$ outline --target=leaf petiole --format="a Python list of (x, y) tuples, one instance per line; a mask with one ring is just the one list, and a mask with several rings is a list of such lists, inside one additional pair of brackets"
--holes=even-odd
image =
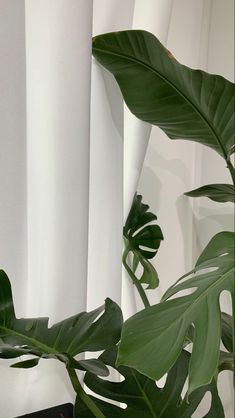
[(73, 387), (79, 399), (83, 402), (96, 418), (106, 418), (102, 411), (98, 408), (94, 402), (87, 394), (84, 390), (77, 376), (76, 371), (72, 368), (67, 367), (67, 370)]
[(133, 272), (129, 266), (127, 262), (127, 258), (130, 251), (130, 250), (129, 246), (127, 246), (124, 251), (123, 254), (122, 261), (125, 268), (132, 280), (134, 285), (136, 286), (138, 292), (141, 299), (143, 303), (145, 308), (149, 307), (150, 305), (150, 304), (144, 289), (141, 284), (139, 280)]

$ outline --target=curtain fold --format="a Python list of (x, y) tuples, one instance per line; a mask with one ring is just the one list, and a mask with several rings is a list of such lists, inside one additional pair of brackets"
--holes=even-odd
[[(182, 274), (189, 270), (203, 247), (217, 230), (232, 229), (232, 204), (220, 205), (203, 198), (192, 200), (183, 196), (184, 192), (211, 182), (229, 181), (225, 166), (213, 151), (185, 141), (171, 141), (158, 129), (136, 119), (125, 106), (115, 80), (93, 60), (91, 69), (91, 36), (106, 32), (129, 29), (144, 29), (154, 33), (180, 61), (192, 67), (198, 67), (233, 79), (233, 1), (204, 0), (51, 0), (0, 0), (0, 142), (0, 267), (5, 270), (11, 279), (17, 316), (50, 316), (51, 323), (82, 310), (90, 310), (101, 304), (107, 296), (120, 303), (126, 318), (142, 307), (139, 298), (121, 266), (122, 242), (122, 229), (135, 192), (143, 194), (143, 200), (157, 214), (165, 239), (154, 262), (160, 277), (160, 286), (156, 292), (149, 292), (151, 301), (158, 301), (165, 289)], [(63, 366), (54, 361), (43, 360), (38, 368), (27, 370), (9, 369), (10, 362), (0, 361), (0, 416), (9, 418), (65, 402), (73, 401), (74, 397)], [(233, 417), (232, 386), (227, 374), (222, 373), (220, 388), (226, 407), (226, 418)], [(204, 402), (193, 418), (198, 418), (205, 414), (208, 404)], [(225, 311), (229, 303), (225, 296), (222, 301)]]
[[(124, 181), (123, 185), (124, 207), (124, 217), (123, 222), (124, 224), (129, 211), (134, 195), (137, 190), (147, 149), (149, 145), (149, 140), (151, 137), (151, 125), (137, 119), (129, 110), (125, 105), (124, 110)], [(154, 33), (164, 45), (166, 45), (168, 34), (173, 4), (171, 0), (149, 1), (148, 8), (142, 1), (136, 0), (135, 4), (132, 23), (132, 28), (135, 29), (141, 28), (147, 31)], [(124, 317), (127, 318), (132, 315), (138, 310), (142, 308), (142, 303), (124, 268), (123, 267), (122, 284), (122, 306)], [(147, 193), (143, 192), (143, 201), (150, 205), (151, 201), (145, 200), (146, 194)]]
[[(5, 166), (1, 178), (1, 185), (4, 189), (0, 225), (2, 250), (0, 264), (11, 278), (17, 316), (50, 316), (50, 324), (86, 309), (89, 191), (90, 86), (91, 62), (92, 0), (24, 0), (0, 0), (1, 17), (3, 21), (1, 41), (4, 54), (1, 61), (6, 67), (6, 73), (1, 74), (6, 96), (3, 100), (5, 121), (2, 130), (1, 157)], [(29, 370), (14, 371), (1, 361), (2, 389), (0, 393), (1, 416), (11, 418), (74, 399), (64, 367), (55, 361), (41, 361), (39, 367)]]

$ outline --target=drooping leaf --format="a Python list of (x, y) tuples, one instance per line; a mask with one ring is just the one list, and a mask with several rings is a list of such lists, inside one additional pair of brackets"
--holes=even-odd
[[(197, 390), (189, 397), (188, 402), (181, 395), (183, 387), (187, 378), (190, 354), (184, 350), (181, 354), (175, 365), (168, 374), (166, 382), (163, 388), (159, 388), (154, 381), (150, 379), (131, 368), (123, 366), (115, 367), (116, 352), (115, 347), (103, 353), (100, 358), (104, 363), (114, 368), (120, 373), (124, 380), (119, 382), (114, 382), (101, 379), (86, 372), (85, 381), (86, 385), (96, 394), (106, 399), (106, 401), (98, 399), (93, 396), (93, 400), (104, 414), (108, 417), (117, 418), (171, 418), (190, 418), (207, 391), (211, 391), (212, 397), (210, 411), (214, 411), (214, 414), (210, 417), (219, 418), (224, 418), (223, 408), (217, 392), (214, 380), (211, 385), (206, 386)], [(92, 418), (92, 415), (82, 403), (78, 399), (76, 407), (78, 416), (82, 418)], [(110, 401), (115, 401), (126, 404), (126, 409), (110, 404)], [(215, 415), (215, 407), (217, 407)]]
[(149, 285), (148, 286), (147, 289), (155, 289), (159, 284), (159, 279), (158, 274), (156, 270), (152, 264), (148, 260), (143, 257), (138, 253), (138, 257), (139, 261), (143, 268), (143, 272), (140, 279), (140, 283)]
[(113, 74), (118, 83), (125, 101), (130, 110), (140, 119), (158, 126), (172, 139), (183, 139), (192, 140), (208, 146), (215, 150), (227, 161), (234, 143), (234, 84), (218, 75), (212, 75), (200, 70), (195, 70), (180, 64), (158, 40), (153, 34), (140, 30), (129, 30), (120, 32), (110, 33), (97, 36), (93, 39), (93, 55), (101, 64)]
[(142, 196), (135, 194), (131, 208), (123, 231), (127, 252), (132, 253), (133, 257), (132, 270), (134, 274), (140, 262), (143, 269), (142, 275), (139, 282), (148, 284), (148, 288), (155, 289), (158, 285), (159, 281), (157, 273), (153, 265), (148, 260), (155, 256), (163, 238), (162, 232), (159, 226), (155, 224), (149, 224), (149, 223), (157, 220), (156, 216), (148, 210), (149, 206), (142, 203)]
[(101, 364), (100, 360), (84, 360), (78, 361), (73, 358), (78, 354), (87, 351), (96, 351), (103, 350), (115, 344), (119, 341), (122, 322), (122, 314), (118, 305), (109, 299), (106, 299), (105, 305), (89, 313), (83, 312), (72, 317), (66, 319), (48, 328), (48, 318), (39, 318), (17, 319), (15, 315), (10, 282), (6, 274), (0, 269), (0, 358), (14, 358), (26, 354), (31, 354), (43, 358), (55, 358), (65, 363), (69, 367), (73, 367), (91, 371), (107, 375), (107, 368)]
[(234, 186), (229, 184), (210, 184), (212, 185), (207, 185), (191, 191), (190, 191), (184, 194), (187, 196), (192, 197), (200, 197), (204, 196), (209, 198), (214, 201), (219, 202), (235, 202), (235, 197)]
[[(145, 375), (155, 380), (161, 378), (174, 364), (182, 350), (189, 327), (193, 324), (195, 328), (193, 342), (192, 357), (190, 361), (189, 380), (189, 393), (198, 388), (211, 382), (217, 368), (219, 359), (219, 350), (221, 334), (221, 316), (219, 298), (222, 291), (227, 290), (234, 294), (234, 232), (222, 232), (213, 237), (197, 261), (193, 276), (184, 281), (180, 280), (167, 291), (162, 302), (138, 313), (124, 323), (118, 357), (118, 365), (126, 365), (134, 368)], [(177, 297), (178, 292), (192, 289), (189, 295)], [(166, 300), (174, 295), (175, 299)]]

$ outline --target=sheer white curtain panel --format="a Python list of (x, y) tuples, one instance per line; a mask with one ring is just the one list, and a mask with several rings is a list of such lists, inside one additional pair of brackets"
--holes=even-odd
[[(130, 29), (144, 29), (154, 33), (167, 48), (182, 62), (194, 68), (201, 68), (233, 79), (233, 8), (233, 0), (81, 0), (0, 0), (0, 238), (0, 265), (11, 279), (17, 316), (50, 316), (51, 323), (83, 310), (90, 310), (102, 304), (107, 295), (120, 304), (126, 318), (141, 308), (141, 302), (121, 266), (122, 242), (122, 228), (136, 190), (143, 195), (143, 199), (157, 215), (165, 239), (154, 262), (160, 277), (160, 287), (150, 295), (151, 302), (157, 302), (166, 288), (191, 267), (201, 250), (212, 236), (221, 229), (233, 229), (232, 204), (218, 205), (205, 199), (191, 200), (183, 196), (184, 192), (204, 184), (227, 181), (228, 177), (222, 161), (210, 150), (186, 141), (171, 141), (158, 129), (136, 119), (125, 106), (114, 79), (91, 58), (91, 40), (93, 35), (111, 31)], [(74, 396), (63, 367), (54, 361), (43, 360), (38, 368), (27, 370), (10, 369), (9, 362), (0, 361), (0, 416), (10, 418), (65, 402), (73, 402)], [(226, 411), (226, 418), (233, 418), (232, 385), (227, 373), (223, 373), (219, 384)], [(207, 399), (192, 418), (204, 416), (208, 407)], [(228, 308), (228, 300), (223, 297), (224, 310)]]

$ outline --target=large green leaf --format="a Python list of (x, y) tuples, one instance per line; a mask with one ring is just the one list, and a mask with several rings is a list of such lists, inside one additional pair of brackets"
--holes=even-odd
[[(223, 290), (227, 290), (233, 293), (234, 285), (234, 234), (230, 232), (222, 232), (213, 237), (197, 261), (193, 276), (186, 280), (181, 279), (167, 291), (162, 302), (136, 314), (124, 323), (118, 357), (118, 365), (126, 365), (134, 368), (152, 379), (157, 380), (163, 376), (173, 365), (181, 352), (188, 330), (192, 324), (195, 328), (189, 374), (189, 393), (199, 387), (210, 383), (217, 369), (219, 358), (219, 350), (221, 334), (221, 315), (219, 301), (220, 295)], [(188, 295), (177, 297), (177, 293), (186, 290), (192, 292)], [(175, 299), (166, 300), (174, 295)]]
[(145, 121), (158, 126), (172, 139), (186, 139), (196, 141), (208, 146), (215, 150), (227, 160), (230, 154), (233, 145), (234, 123), (234, 85), (219, 75), (212, 75), (200, 70), (195, 70), (180, 64), (158, 40), (153, 34), (140, 30), (129, 30), (120, 32), (110, 33), (97, 36), (93, 39), (93, 54), (97, 60), (115, 76), (127, 105), (131, 111), (139, 118)]
[(197, 189), (190, 191), (184, 194), (190, 197), (200, 197), (204, 196), (209, 198), (214, 201), (219, 202), (235, 202), (235, 195), (234, 186), (229, 184), (213, 184), (209, 185), (203, 186)]
[(136, 271), (139, 264), (141, 264), (143, 271), (140, 278), (140, 283), (148, 284), (148, 288), (153, 289), (158, 286), (159, 281), (157, 273), (153, 265), (149, 261), (149, 259), (153, 258), (156, 254), (163, 238), (162, 232), (159, 226), (152, 223), (152, 222), (157, 220), (157, 216), (148, 210), (149, 206), (142, 203), (142, 196), (135, 194), (132, 205), (123, 230), (126, 249), (124, 253), (124, 266), (127, 256), (132, 255), (132, 262), (130, 267), (134, 274)]
[[(78, 368), (82, 370), (88, 370), (103, 375), (107, 375), (107, 368), (98, 360), (94, 359), (77, 361), (73, 358), (78, 354), (87, 351), (96, 351), (103, 350), (113, 345), (119, 341), (122, 322), (122, 314), (118, 305), (109, 299), (106, 299), (105, 305), (89, 313), (83, 312), (72, 317), (66, 319), (48, 328), (48, 318), (39, 318), (17, 319), (15, 315), (12, 297), (11, 286), (7, 275), (0, 269), (0, 358), (15, 358), (26, 354), (31, 354), (41, 358), (55, 358), (63, 362), (69, 367)], [(32, 367), (36, 365), (36, 360), (27, 362), (17, 363), (14, 367)]]
[[(223, 418), (224, 414), (222, 405), (218, 395), (216, 385), (214, 381), (209, 385), (199, 389), (190, 396), (187, 403), (186, 398), (182, 399), (181, 394), (187, 377), (190, 354), (184, 350), (175, 365), (168, 374), (166, 382), (163, 388), (159, 388), (154, 381), (141, 374), (132, 368), (121, 366), (118, 369), (115, 365), (116, 353), (116, 349), (110, 349), (103, 353), (100, 358), (104, 363), (116, 369), (125, 379), (119, 382), (114, 382), (95, 377), (89, 373), (86, 373), (85, 380), (86, 385), (96, 394), (106, 399), (106, 401), (93, 398), (99, 408), (107, 417), (118, 418), (148, 418), (152, 417), (157, 418), (190, 418), (202, 399), (206, 392), (210, 391), (212, 395), (212, 400), (210, 410), (211, 415), (206, 415), (206, 417)], [(82, 418), (92, 418), (92, 416), (84, 405), (78, 399), (77, 406), (78, 416)], [(113, 405), (108, 401), (115, 401), (128, 405), (125, 409)]]

